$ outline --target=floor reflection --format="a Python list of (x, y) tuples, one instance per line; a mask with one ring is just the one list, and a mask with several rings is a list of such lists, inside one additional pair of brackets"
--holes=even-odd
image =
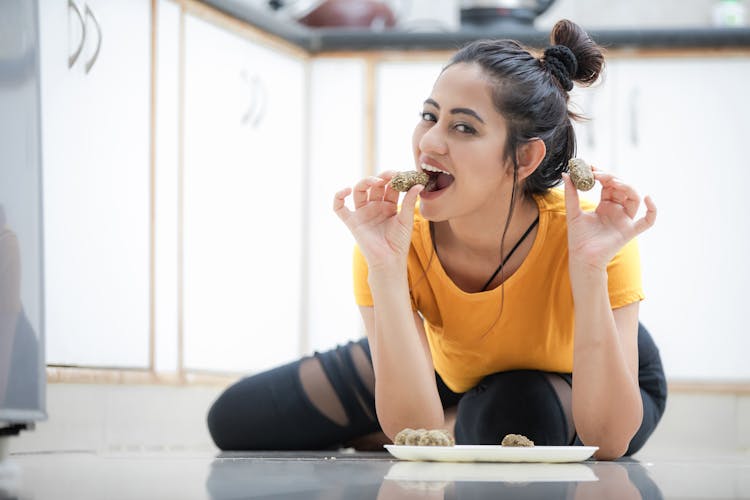
[(219, 457), (212, 463), (206, 487), (212, 500), (247, 498), (334, 499), (347, 498), (387, 500), (414, 499), (432, 500), (497, 498), (594, 499), (608, 498), (631, 499), (661, 499), (662, 495), (657, 485), (649, 476), (645, 467), (636, 461), (569, 463), (571, 464), (511, 463), (453, 463), (392, 461), (384, 459), (350, 459), (333, 456), (324, 459), (302, 458), (297, 460), (238, 457)]
[(662, 499), (658, 486), (648, 476), (644, 467), (635, 461), (620, 463), (545, 464), (466, 464), (411, 462), (402, 462), (394, 464), (385, 477), (379, 492), (378, 500), (422, 499), (439, 500), (447, 499), (516, 498), (575, 499), (579, 500), (609, 498), (629, 499)]

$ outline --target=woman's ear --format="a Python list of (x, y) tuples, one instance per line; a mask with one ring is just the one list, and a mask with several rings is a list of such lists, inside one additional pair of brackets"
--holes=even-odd
[(518, 180), (524, 179), (533, 173), (541, 163), (545, 157), (546, 153), (546, 147), (544, 142), (538, 138), (534, 138), (518, 146), (517, 150), (518, 174)]

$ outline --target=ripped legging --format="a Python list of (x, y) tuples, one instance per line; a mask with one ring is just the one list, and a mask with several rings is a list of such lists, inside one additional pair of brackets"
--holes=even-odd
[[(208, 414), (208, 426), (215, 445), (224, 450), (302, 450), (331, 449), (380, 430), (375, 411), (373, 371), (368, 341), (363, 339), (241, 380), (229, 387), (214, 403)], [(452, 392), (436, 374), (439, 395), (444, 409), (456, 407), (455, 435), (457, 444), (498, 444), (502, 436), (511, 433), (524, 434), (540, 445), (582, 444), (575, 434), (571, 416), (571, 374), (516, 370), (489, 375), (473, 388), (462, 394)], [(625, 455), (631, 455), (640, 449), (654, 430), (664, 411), (667, 393), (666, 383), (658, 351), (649, 333), (639, 324), (638, 338), (639, 360), (639, 381), (643, 403), (643, 420)]]

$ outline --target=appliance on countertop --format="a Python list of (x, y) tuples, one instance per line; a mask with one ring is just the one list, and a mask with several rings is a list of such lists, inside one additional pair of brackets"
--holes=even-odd
[(499, 26), (506, 27), (510, 25), (524, 26), (531, 27), (536, 18), (542, 14), (553, 4), (555, 0), (461, 0), (460, 17), (461, 27), (484, 28)]
[(379, 30), (396, 26), (396, 16), (386, 1), (373, 0), (269, 0), (268, 5), (271, 9), (282, 12), (302, 24), (312, 27), (332, 27), (365, 28)]

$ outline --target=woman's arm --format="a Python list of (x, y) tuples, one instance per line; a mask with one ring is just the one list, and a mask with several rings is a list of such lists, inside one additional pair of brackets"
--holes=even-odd
[[(397, 288), (388, 286), (384, 283), (375, 283), (370, 279), (376, 307), (360, 307), (369, 340), (375, 374), (375, 396), (378, 419), (385, 434), (391, 439), (405, 427), (435, 429), (444, 426), (444, 415), (437, 389), (431, 355), (427, 341), (422, 319), (411, 310), (408, 294), (393, 293)], [(378, 289), (383, 289), (385, 297), (380, 300)]]
[(630, 441), (640, 427), (643, 411), (638, 381), (638, 352), (637, 348), (638, 302), (614, 310), (610, 309), (606, 273), (570, 271), (575, 307), (575, 334), (572, 403), (576, 431), (584, 444), (598, 446), (597, 459), (617, 459), (626, 452)]
[(614, 459), (623, 455), (641, 423), (643, 410), (638, 381), (638, 356), (637, 345), (638, 303), (612, 310), (609, 300), (607, 266), (618, 251), (633, 238), (653, 225), (656, 218), (656, 207), (647, 196), (645, 217), (634, 219), (641, 201), (634, 189), (609, 174), (596, 171), (595, 178), (602, 186), (601, 199), (595, 211), (590, 213), (581, 211), (577, 192), (568, 176), (564, 175), (568, 232), (569, 269), (575, 312), (575, 338), (573, 368), (573, 414), (577, 433), (585, 444), (599, 446), (598, 459)]
[[(340, 190), (334, 197), (334, 210), (354, 236), (368, 265), (368, 281), (373, 300), (374, 307), (361, 309), (370, 342), (375, 374), (375, 394), (377, 415), (382, 428), (391, 440), (404, 427), (436, 428), (443, 426), (443, 414), (435, 380), (433, 367), (421, 319), (412, 312), (408, 286), (407, 261), (411, 241), (416, 200), (424, 186), (416, 185), (405, 194), (400, 211), (398, 207), (399, 194), (387, 184), (396, 172), (386, 172), (377, 177), (364, 178), (351, 189)], [(350, 210), (345, 203), (348, 194), (352, 194), (354, 210)]]

